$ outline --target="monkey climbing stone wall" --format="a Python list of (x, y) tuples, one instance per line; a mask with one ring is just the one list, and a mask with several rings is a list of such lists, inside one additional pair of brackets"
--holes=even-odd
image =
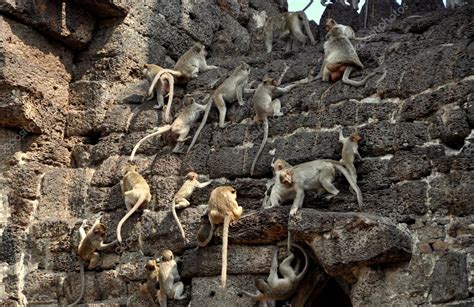
[[(85, 288), (81, 303), (150, 304), (150, 295), (143, 293), (143, 283), (155, 284), (164, 251), (170, 249), (181, 281), (173, 281), (179, 300), (171, 300), (172, 293), (166, 295), (171, 306), (253, 306), (256, 301), (238, 292), (256, 293), (255, 280), (268, 278), (275, 246), (291, 232), (293, 241), (303, 247), (309, 259), (308, 274), (303, 278), (297, 299), (312, 303), (339, 298), (347, 305), (382, 306), (388, 305), (473, 304), (474, 291), (471, 225), (474, 221), (471, 197), (473, 182), (473, 78), (470, 48), (472, 4), (449, 11), (439, 9), (410, 18), (404, 14), (378, 31), (369, 41), (353, 44), (365, 70), (353, 72), (350, 77), (359, 80), (372, 71), (378, 73), (359, 88), (341, 83), (310, 80), (278, 97), (284, 117), (268, 117), (268, 137), (251, 177), (250, 170), (263, 138), (264, 130), (253, 122), (252, 94), (243, 94), (244, 106), (226, 101), (225, 128), (217, 127), (219, 112), (213, 108), (191, 152), (172, 153), (177, 141), (171, 132), (147, 140), (138, 148), (134, 160), (150, 189), (151, 200), (122, 224), (122, 243), (101, 251), (97, 267), (85, 270)], [(136, 143), (153, 129), (165, 125), (162, 112), (153, 100), (141, 103), (150, 85), (141, 74), (145, 63), (173, 69), (180, 57), (199, 40), (210, 50), (206, 64), (219, 67), (199, 74), (185, 85), (175, 84), (171, 115), (175, 118), (190, 101), (203, 105), (240, 62), (251, 66), (248, 78), (254, 90), (266, 75), (276, 79), (289, 66), (281, 82), (282, 87), (306, 78), (311, 70), (319, 71), (323, 58), (323, 39), (285, 53), (285, 40), (274, 39), (271, 53), (267, 54), (262, 33), (262, 16), (276, 16), (287, 5), (281, 1), (100, 1), (64, 2), (60, 5), (42, 1), (21, 6), (8, 0), (0, 9), (0, 152), (0, 302), (9, 306), (44, 305), (63, 305), (74, 302), (80, 295), (79, 230), (85, 218), (91, 223), (98, 218), (107, 230), (103, 243), (115, 242), (117, 225), (127, 211), (120, 188), (124, 168)], [(333, 183), (340, 192), (330, 199), (309, 190), (295, 216), (289, 218), (291, 202), (274, 208), (260, 209), (272, 175), (271, 160), (280, 158), (294, 165), (318, 159), (340, 160), (343, 144), (339, 143), (339, 127), (346, 138), (355, 132), (363, 138), (357, 142), (360, 157), (353, 161), (364, 202), (360, 209), (347, 181), (339, 175)], [(236, 192), (244, 214), (230, 224), (228, 233), (226, 289), (221, 288), (223, 228), (219, 225), (208, 244), (196, 250), (197, 235), (209, 234), (205, 214), (211, 190), (230, 185)], [(183, 239), (170, 207), (187, 173), (194, 172), (213, 182), (192, 192), (187, 207), (176, 211), (188, 241)], [(353, 22), (330, 15), (337, 23), (356, 27)], [(194, 136), (198, 123), (194, 123), (188, 136)], [(150, 259), (152, 274), (144, 269)], [(192, 140), (185, 139), (184, 150)]]

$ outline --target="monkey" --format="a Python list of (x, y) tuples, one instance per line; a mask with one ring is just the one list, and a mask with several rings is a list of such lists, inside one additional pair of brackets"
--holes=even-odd
[(305, 190), (315, 190), (319, 192), (328, 191), (331, 195), (326, 198), (329, 199), (337, 195), (340, 191), (331, 183), (334, 181), (336, 170), (343, 174), (346, 179), (349, 183), (351, 187), (356, 193), (359, 206), (363, 205), (361, 192), (353, 178), (344, 167), (344, 163), (338, 161), (322, 160), (316, 160), (293, 166), (280, 158), (274, 163), (275, 171), (275, 183), (272, 188), (269, 199), (270, 203), (267, 207), (279, 206), (282, 202), (293, 199), (293, 203), (290, 212), (290, 216), (295, 216), (298, 209), (302, 207), (305, 193)]
[(182, 300), (187, 297), (183, 294), (184, 289), (184, 285), (181, 281), (178, 271), (176, 261), (174, 260), (174, 256), (171, 250), (167, 249), (163, 251), (161, 262), (159, 266), (159, 280), (160, 290), (158, 294), (159, 302), (161, 307), (166, 307), (167, 305), (168, 299), (177, 300)]
[(357, 37), (355, 36), (355, 32), (352, 28), (352, 27), (341, 24), (338, 24), (334, 19), (330, 18), (329, 17), (326, 21), (324, 28), (325, 28), (325, 31), (329, 33), (329, 32), (332, 28), (336, 27), (340, 28), (343, 34), (347, 36), (350, 40), (364, 41), (370, 38), (370, 36), (362, 37)]
[[(279, 246), (285, 245), (285, 243), (279, 242), (275, 248), (273, 254), (269, 277), (266, 281), (262, 279), (257, 279), (255, 283), (258, 290), (256, 294), (253, 294), (246, 291), (240, 291), (241, 294), (244, 294), (259, 301), (267, 302), (265, 301), (285, 300), (289, 299), (296, 291), (300, 283), (307, 271), (309, 266), (309, 259), (306, 252), (304, 250), (300, 245), (293, 243), (289, 243), (287, 244), (300, 250), (304, 257), (305, 265), (303, 269), (298, 274), (299, 266), (299, 259), (294, 269), (291, 264), (295, 256), (291, 249), (288, 251), (288, 255), (278, 266), (278, 256)], [(282, 274), (282, 278), (278, 277), (278, 273)]]
[(120, 244), (122, 242), (121, 231), (122, 226), (127, 219), (139, 208), (150, 201), (151, 199), (150, 189), (148, 184), (144, 178), (137, 172), (137, 167), (129, 162), (124, 168), (125, 175), (124, 176), (120, 183), (121, 190), (124, 197), (125, 203), (128, 210), (127, 214), (121, 219), (117, 226), (117, 239)]
[(157, 135), (159, 136), (165, 132), (170, 131), (174, 134), (178, 135), (177, 142), (172, 152), (175, 153), (182, 153), (182, 149), (184, 142), (188, 139), (188, 135), (191, 127), (199, 118), (206, 108), (206, 105), (202, 105), (198, 103), (196, 103), (194, 98), (190, 98), (191, 103), (183, 108), (178, 116), (171, 125), (165, 125), (159, 128), (155, 128), (153, 132), (147, 135), (140, 140), (134, 147), (130, 156), (129, 161), (132, 162), (135, 156), (136, 152), (142, 143), (146, 140), (152, 137)]
[(93, 225), (90, 230), (86, 233), (84, 229), (87, 223), (87, 219), (84, 219), (79, 229), (80, 238), (80, 242), (78, 248), (78, 253), (80, 265), (80, 273), (81, 283), (80, 294), (77, 300), (68, 306), (74, 306), (78, 304), (82, 299), (84, 295), (85, 289), (84, 262), (89, 261), (88, 269), (94, 269), (98, 264), (100, 258), (100, 254), (96, 251), (99, 251), (105, 249), (117, 243), (115, 241), (105, 244), (103, 242), (105, 238), (106, 234), (106, 228), (100, 221), (100, 217), (95, 220)]
[(227, 111), (225, 102), (232, 102), (237, 100), (240, 106), (244, 106), (243, 93), (253, 93), (255, 90), (244, 88), (248, 81), (250, 70), (250, 66), (245, 63), (241, 63), (232, 73), (214, 92), (208, 100), (202, 121), (196, 132), (190, 145), (187, 151), (189, 153), (197, 140), (201, 131), (206, 123), (213, 102), (219, 111), (219, 127), (222, 128), (226, 127), (225, 121), (226, 111)]
[(147, 278), (146, 283), (141, 286), (141, 292), (146, 295), (147, 295), (150, 300), (155, 307), (156, 305), (156, 299), (158, 294), (159, 278), (159, 268), (155, 259), (150, 259), (145, 266), (145, 267), (147, 274)]
[(179, 71), (181, 75), (176, 76), (178, 83), (186, 83), (193, 79), (197, 77), (199, 72), (205, 72), (214, 69), (219, 68), (214, 65), (207, 65), (206, 59), (207, 53), (205, 46), (201, 43), (197, 42), (187, 51), (179, 58), (175, 65), (174, 70)]
[(256, 163), (267, 141), (268, 135), (268, 116), (273, 116), (277, 117), (285, 115), (281, 111), (281, 103), (279, 99), (272, 100), (272, 96), (280, 96), (286, 93), (301, 83), (306, 83), (305, 81), (301, 82), (296, 82), (285, 87), (278, 87), (283, 77), (288, 69), (288, 65), (278, 80), (273, 79), (265, 76), (261, 83), (257, 88), (252, 99), (254, 110), (256, 114), (254, 118), (255, 125), (263, 122), (264, 134), (263, 140), (251, 167), (250, 174), (253, 176)]
[[(236, 198), (237, 198), (236, 190), (230, 186), (223, 186), (215, 188), (211, 193), (208, 203), (208, 216), (211, 226), (211, 231), (208, 232), (211, 239), (216, 225), (224, 223), (223, 230), (222, 261), (221, 282), (222, 288), (226, 288), (227, 272), (227, 258), (228, 232), (229, 226), (231, 221), (238, 220), (241, 216), (243, 211), (242, 207), (238, 205)], [(210, 238), (206, 241), (209, 242)]]
[(198, 174), (194, 172), (189, 172), (186, 176), (186, 180), (176, 194), (173, 200), (172, 205), (172, 212), (173, 216), (177, 223), (181, 233), (182, 238), (187, 242), (183, 228), (176, 213), (176, 209), (182, 209), (188, 207), (190, 204), (188, 200), (191, 196), (195, 188), (203, 188), (209, 185), (213, 181), (211, 180), (201, 183), (198, 179)]
[[(288, 38), (285, 52), (289, 52), (294, 46), (296, 41), (300, 41), (304, 46), (308, 37), (312, 44), (315, 45), (315, 40), (311, 31), (307, 17), (303, 10), (298, 12), (285, 12), (268, 18), (264, 26), (265, 45), (267, 53), (272, 52), (272, 45), (274, 36), (278, 36), (280, 38), (284, 38), (290, 35), (289, 40)], [(303, 32), (303, 26), (305, 30), (306, 36)]]
[(349, 137), (345, 138), (343, 135), (341, 127), (338, 129), (339, 135), (339, 142), (343, 144), (340, 162), (343, 162), (347, 170), (352, 177), (353, 181), (357, 183), (357, 173), (354, 165), (355, 155), (360, 159), (362, 159), (358, 151), (358, 144), (363, 138), (356, 132), (352, 133)]
[(197, 238), (197, 245), (196, 249), (199, 249), (199, 247), (203, 247), (208, 245), (213, 236), (214, 230), (215, 230), (209, 219), (207, 209), (206, 211), (201, 217), (201, 225), (198, 231)]
[(146, 97), (149, 101), (153, 96), (153, 92), (156, 91), (157, 108), (161, 108), (164, 106), (163, 97), (163, 93), (168, 93), (168, 103), (166, 107), (164, 119), (166, 123), (171, 121), (171, 112), (172, 102), (174, 94), (174, 76), (179, 77), (181, 72), (168, 69), (165, 69), (157, 65), (151, 64), (144, 64), (143, 74), (150, 84), (147, 94), (142, 100), (143, 101)]
[(335, 26), (331, 28), (327, 35), (328, 39), (324, 44), (324, 49), (325, 57), (319, 74), (314, 78), (317, 79), (322, 78), (324, 82), (330, 81), (334, 82), (342, 78), (342, 82), (346, 84), (359, 87), (364, 86), (368, 79), (375, 75), (374, 71), (361, 80), (357, 81), (349, 79), (351, 73), (355, 68), (363, 69), (364, 65), (360, 61), (355, 49), (347, 36), (345, 35), (340, 27)]

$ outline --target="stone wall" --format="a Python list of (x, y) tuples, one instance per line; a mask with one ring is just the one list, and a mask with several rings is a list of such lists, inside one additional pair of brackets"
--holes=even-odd
[[(145, 279), (144, 263), (169, 248), (175, 252), (188, 299), (173, 303), (178, 306), (253, 306), (255, 302), (239, 294), (240, 289), (255, 292), (254, 280), (268, 275), (274, 245), (291, 233), (310, 255), (310, 270), (293, 302), (293, 306), (309, 305), (399, 306), (430, 305), (467, 306), (474, 304), (474, 273), (473, 244), (474, 207), (471, 200), (474, 189), (474, 139), (473, 4), (452, 11), (420, 1), (405, 1), (395, 19), (378, 26), (388, 12), (377, 8), (400, 9), (390, 1), (379, 0), (369, 16), (371, 40), (355, 45), (366, 70), (352, 74), (357, 79), (370, 72), (378, 72), (363, 88), (317, 80), (301, 86), (280, 97), (285, 115), (270, 120), (269, 140), (251, 178), (250, 166), (262, 139), (263, 130), (252, 122), (253, 110), (248, 96), (245, 106), (229, 105), (227, 119), (232, 123), (222, 130), (216, 126), (217, 112), (213, 110), (191, 154), (172, 154), (175, 140), (170, 134), (144, 143), (138, 152), (137, 162), (152, 191), (152, 200), (144, 211), (134, 214), (122, 228), (123, 244), (102, 252), (100, 266), (86, 272), (85, 303), (148, 305), (138, 289)], [(210, 47), (209, 63), (220, 67), (202, 74), (185, 86), (177, 86), (172, 115), (182, 108), (185, 93), (201, 102), (243, 60), (251, 66), (250, 80), (258, 83), (265, 74), (279, 76), (287, 62), (290, 66), (282, 84), (305, 78), (312, 67), (319, 71), (323, 55), (322, 41), (285, 55), (282, 41), (275, 44), (273, 53), (265, 54), (261, 33), (264, 15), (271, 16), (287, 9), (286, 1), (233, 0), (223, 1), (100, 0), (88, 1), (6, 1), (0, 4), (0, 164), (0, 301), (9, 306), (62, 305), (73, 302), (79, 294), (78, 229), (84, 218), (91, 221), (100, 214), (108, 230), (107, 242), (116, 240), (115, 225), (126, 212), (119, 186), (122, 170), (135, 143), (151, 129), (162, 124), (162, 112), (154, 108), (156, 101), (140, 102), (148, 86), (140, 74), (144, 62), (169, 67), (197, 40)], [(330, 200), (314, 192), (306, 193), (304, 205), (295, 217), (288, 219), (289, 206), (262, 210), (261, 206), (267, 181), (272, 177), (270, 149), (293, 165), (319, 158), (340, 159), (340, 148), (336, 126), (342, 125), (346, 135), (357, 129), (363, 138), (358, 150), (364, 159), (355, 161), (364, 203), (360, 208), (342, 175), (334, 183), (342, 192)], [(226, 291), (220, 288), (221, 227), (208, 247), (197, 249), (195, 240), (211, 189), (225, 183), (237, 188), (239, 204), (244, 207), (244, 217), (230, 226), (228, 284)], [(193, 170), (214, 180), (211, 185), (194, 193), (190, 207), (177, 212), (190, 242), (184, 243), (168, 208), (186, 173)], [(344, 7), (328, 7), (325, 15), (360, 29), (362, 17)], [(322, 31), (312, 24), (316, 37), (325, 37)]]

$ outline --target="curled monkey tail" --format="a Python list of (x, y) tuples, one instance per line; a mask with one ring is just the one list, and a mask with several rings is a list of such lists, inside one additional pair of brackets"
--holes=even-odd
[(305, 265), (301, 272), (296, 276), (296, 281), (300, 281), (304, 276), (308, 269), (309, 265), (309, 259), (307, 254), (304, 250), (299, 244), (295, 244), (293, 243), (292, 245), (301, 251), (304, 257)]
[(315, 45), (315, 40), (310, 28), (308, 19), (304, 11), (302, 11), (298, 13), (302, 19), (306, 34), (307, 34), (311, 42), (311, 44)]
[(213, 101), (213, 96), (211, 96), (208, 101), (206, 107), (204, 115), (201, 123), (197, 130), (189, 147), (187, 151), (188, 155), (189, 153), (196, 142), (199, 135), (201, 131), (206, 123)]
[(252, 177), (253, 175), (256, 163), (258, 160), (259, 156), (260, 156), (267, 141), (268, 135), (268, 131), (269, 127), (268, 125), (268, 121), (267, 117), (265, 117), (263, 123), (264, 132), (264, 136), (262, 142), (255, 158), (252, 164), (250, 173)]
[(171, 111), (173, 98), (174, 94), (174, 80), (173, 76), (169, 73), (165, 73), (164, 77), (165, 76), (168, 79), (169, 89), (168, 103), (166, 107), (165, 116), (165, 122), (171, 122), (171, 118), (172, 119), (170, 115)]
[(142, 192), (139, 198), (131, 210), (129, 210), (125, 216), (121, 219), (117, 226), (116, 232), (117, 234), (117, 239), (120, 244), (122, 242), (121, 231), (122, 226), (127, 219), (140, 207), (145, 200), (147, 196), (146, 193)]
[(197, 241), (198, 243), (198, 247), (203, 247), (208, 245), (212, 238), (214, 233), (214, 226), (212, 222), (210, 222), (210, 228), (207, 236), (204, 240), (200, 240), (199, 236)]
[(358, 204), (360, 208), (363, 205), (362, 196), (361, 192), (357, 184), (353, 179), (353, 178), (346, 169), (346, 168), (338, 163), (333, 163), (334, 167), (343, 174), (346, 179), (349, 183), (353, 190), (356, 192)]
[(77, 305), (82, 299), (84, 295), (85, 291), (85, 285), (84, 266), (84, 262), (79, 256), (80, 268), (80, 275), (81, 283), (80, 290), (80, 294), (78, 298), (71, 304), (67, 306), (70, 307)]
[(221, 280), (221, 284), (222, 288), (226, 288), (227, 272), (227, 258), (228, 238), (228, 231), (230, 223), (230, 217), (229, 215), (225, 215), (224, 222), (223, 235), (222, 256), (222, 261)]
[(166, 126), (159, 127), (158, 130), (142, 138), (134, 147), (131, 154), (129, 161), (133, 161), (135, 154), (138, 149), (143, 142), (148, 139), (156, 135), (160, 135), (170, 130), (171, 129), (171, 125), (164, 125)]
[(175, 220), (179, 228), (181, 235), (184, 240), (186, 240), (185, 233), (181, 223), (180, 222), (176, 212), (175, 203), (176, 205), (175, 199), (173, 199), (172, 204), (172, 213)]
[(260, 299), (260, 296), (256, 294), (253, 294), (249, 292), (242, 290), (238, 293), (241, 294), (243, 294), (254, 299), (258, 299), (256, 300)]

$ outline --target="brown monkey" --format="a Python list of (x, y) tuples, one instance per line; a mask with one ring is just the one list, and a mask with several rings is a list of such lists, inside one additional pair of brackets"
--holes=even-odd
[(214, 189), (211, 193), (208, 203), (208, 215), (211, 226), (211, 231), (209, 231), (211, 238), (216, 225), (224, 223), (223, 230), (222, 261), (221, 282), (222, 287), (226, 288), (227, 270), (227, 258), (228, 232), (229, 226), (231, 221), (238, 220), (241, 216), (243, 211), (242, 207), (238, 205), (236, 198), (237, 198), (236, 191), (232, 186), (222, 186)]
[(149, 259), (145, 267), (147, 274), (147, 278), (146, 283), (141, 286), (141, 292), (146, 295), (150, 300), (155, 307), (156, 305), (156, 301), (158, 294), (159, 278), (159, 274), (160, 270), (155, 259)]
[(332, 195), (326, 198), (330, 199), (339, 193), (339, 190), (332, 184), (337, 170), (342, 173), (352, 188), (356, 193), (359, 206), (363, 205), (361, 192), (357, 184), (341, 162), (328, 160), (316, 160), (292, 166), (283, 160), (279, 159), (275, 163), (279, 168), (276, 172), (275, 179), (275, 183), (272, 188), (270, 196), (270, 203), (269, 207), (278, 206), (285, 201), (293, 199), (293, 203), (290, 212), (290, 216), (294, 216), (298, 209), (302, 207), (305, 190), (315, 190), (319, 192), (327, 191)]
[(177, 79), (177, 83), (186, 83), (192, 79), (197, 77), (199, 72), (205, 72), (219, 67), (212, 65), (207, 65), (206, 59), (207, 53), (205, 46), (201, 43), (197, 42), (187, 51), (180, 57), (175, 65), (174, 70), (180, 71), (181, 75)]
[(253, 176), (256, 163), (267, 141), (268, 135), (268, 116), (281, 116), (285, 115), (281, 111), (281, 103), (279, 99), (272, 100), (273, 96), (280, 96), (286, 93), (301, 83), (306, 83), (306, 81), (299, 81), (284, 87), (278, 87), (282, 79), (288, 68), (287, 66), (278, 81), (269, 77), (265, 77), (262, 82), (257, 88), (252, 99), (255, 113), (254, 122), (258, 124), (263, 122), (264, 134), (263, 140), (252, 164), (250, 174)]
[(211, 180), (201, 183), (198, 179), (198, 174), (194, 172), (189, 172), (186, 176), (186, 180), (181, 187), (176, 193), (172, 203), (172, 210), (173, 216), (179, 227), (181, 234), (182, 238), (186, 241), (185, 233), (182, 226), (176, 213), (176, 209), (182, 209), (188, 207), (190, 204), (188, 200), (191, 196), (195, 188), (203, 188), (209, 185), (213, 181)]
[(190, 98), (191, 103), (183, 108), (176, 119), (175, 119), (171, 125), (165, 125), (155, 129), (157, 130), (142, 138), (134, 147), (130, 157), (130, 161), (133, 161), (136, 152), (142, 143), (146, 140), (154, 136), (159, 135), (171, 130), (171, 132), (178, 135), (177, 143), (172, 151), (175, 153), (181, 153), (184, 142), (188, 139), (188, 135), (191, 127), (199, 118), (202, 112), (206, 109), (206, 105), (202, 105), (195, 102), (194, 98)]
[(68, 306), (75, 306), (81, 301), (85, 291), (84, 262), (89, 261), (88, 269), (94, 269), (98, 264), (100, 258), (100, 254), (97, 251), (105, 249), (115, 244), (116, 241), (110, 243), (104, 244), (103, 242), (105, 238), (106, 234), (106, 228), (100, 221), (100, 217), (96, 219), (96, 220), (90, 230), (86, 233), (84, 229), (88, 221), (84, 219), (79, 229), (80, 238), (80, 242), (78, 248), (78, 254), (80, 262), (80, 272), (81, 284), (80, 295), (78, 299), (73, 303)]
[(137, 167), (129, 162), (124, 168), (125, 174), (123, 178), (120, 183), (121, 190), (124, 197), (126, 206), (129, 211), (127, 213), (120, 221), (117, 226), (117, 238), (120, 243), (122, 242), (121, 229), (123, 224), (135, 211), (146, 203), (150, 202), (151, 198), (150, 190), (149, 186), (146, 181), (137, 171)]
[(339, 161), (344, 163), (344, 165), (355, 182), (357, 182), (357, 173), (354, 165), (355, 155), (360, 159), (362, 159), (358, 151), (358, 142), (362, 139), (360, 135), (356, 132), (352, 133), (349, 137), (346, 138), (343, 136), (342, 129), (338, 128), (339, 136), (339, 142), (343, 144), (341, 155), (342, 157)]
[(158, 296), (161, 307), (166, 307), (168, 299), (175, 300), (182, 300), (187, 297), (183, 294), (184, 288), (184, 284), (180, 281), (180, 277), (178, 272), (177, 265), (176, 261), (174, 260), (174, 256), (171, 250), (167, 249), (163, 252), (161, 261), (159, 267), (159, 280), (160, 290)]
[(358, 86), (364, 86), (368, 79), (373, 76), (375, 72), (371, 73), (361, 80), (357, 81), (349, 79), (351, 73), (355, 68), (363, 69), (364, 67), (360, 61), (355, 49), (347, 36), (343, 32), (342, 27), (333, 27), (327, 34), (328, 39), (324, 44), (324, 49), (325, 57), (320, 72), (316, 78), (317, 79), (322, 77), (322, 81), (337, 81), (342, 78), (342, 82), (343, 82), (349, 85)]
[[(309, 262), (308, 256), (304, 250), (300, 245), (291, 242), (291, 246), (295, 247), (301, 251), (305, 259), (305, 266), (298, 274), (299, 266), (298, 261), (294, 269), (291, 264), (295, 257), (294, 252), (288, 251), (288, 256), (278, 266), (278, 255), (279, 247), (286, 243), (280, 243), (275, 247), (269, 276), (267, 280), (257, 279), (255, 283), (258, 290), (256, 294), (253, 294), (242, 290), (241, 293), (260, 301), (288, 300), (296, 291), (301, 281), (308, 270)], [(278, 277), (278, 273), (281, 273), (282, 278)]]
[[(309, 26), (309, 22), (306, 15), (303, 11), (299, 12), (287, 12), (276, 15), (269, 18), (267, 20), (264, 27), (265, 43), (267, 53), (272, 52), (272, 44), (274, 36), (278, 36), (280, 38), (286, 38), (289, 34), (290, 36), (287, 42), (286, 51), (287, 53), (295, 46), (295, 42), (298, 41), (305, 45), (308, 36), (312, 44), (316, 44), (313, 35)], [(305, 30), (306, 36), (303, 32), (303, 26)]]
[(247, 89), (243, 89), (247, 83), (250, 72), (250, 66), (245, 63), (241, 63), (223, 83), (216, 89), (207, 103), (205, 113), (201, 123), (187, 151), (189, 153), (196, 141), (207, 120), (213, 102), (219, 111), (219, 128), (225, 128), (225, 118), (227, 109), (225, 102), (232, 102), (237, 100), (240, 106), (243, 106), (245, 103), (243, 99), (243, 93), (252, 93), (256, 90)]
[[(148, 101), (153, 97), (153, 92), (156, 91), (157, 108), (162, 108), (164, 105), (163, 94), (168, 93), (168, 103), (166, 107), (165, 114), (165, 122), (171, 122), (171, 112), (172, 102), (174, 94), (174, 76), (178, 77), (182, 74), (178, 71), (171, 70), (169, 69), (165, 69), (157, 65), (151, 64), (145, 64), (144, 66), (143, 73), (146, 78), (150, 84), (147, 94)], [(142, 101), (146, 98), (145, 96)]]

